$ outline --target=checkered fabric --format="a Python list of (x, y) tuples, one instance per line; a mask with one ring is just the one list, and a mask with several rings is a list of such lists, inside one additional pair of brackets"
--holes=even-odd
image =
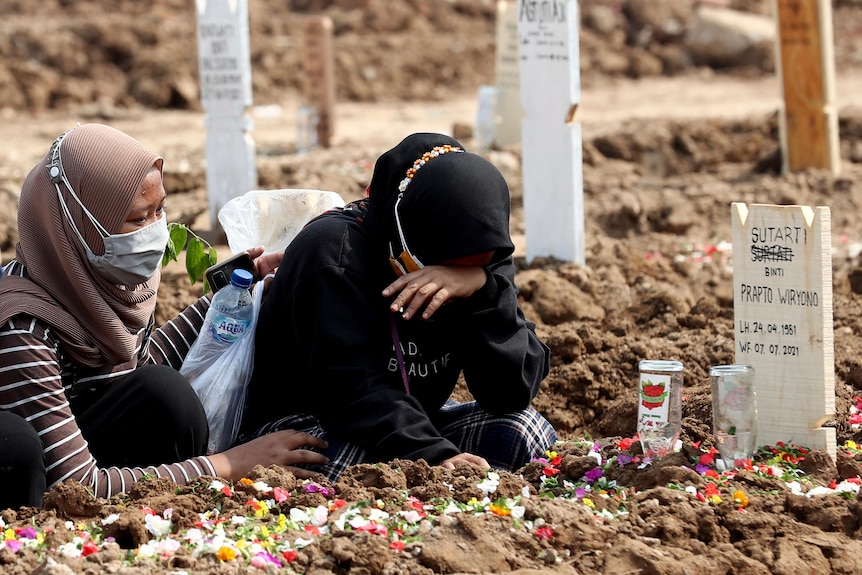
[[(484, 457), (493, 468), (509, 471), (517, 470), (533, 458), (542, 456), (557, 440), (557, 435), (551, 424), (532, 407), (511, 414), (493, 415), (480, 408), (476, 402), (459, 403), (451, 400), (433, 417), (435, 424), (442, 436), (451, 441), (463, 451)], [(284, 429), (292, 429), (305, 432), (324, 439), (329, 443), (328, 449), (322, 452), (330, 459), (326, 465), (307, 466), (308, 469), (322, 473), (333, 482), (347, 467), (361, 463), (368, 463), (364, 449), (352, 443), (335, 440), (322, 428), (315, 417), (301, 414), (286, 417), (266, 425), (255, 432), (241, 436), (238, 443), (243, 443), (265, 434)]]

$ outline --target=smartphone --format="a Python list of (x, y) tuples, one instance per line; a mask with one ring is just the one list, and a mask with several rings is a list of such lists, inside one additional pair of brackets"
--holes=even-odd
[(252, 274), (254, 281), (259, 280), (253, 260), (247, 251), (243, 251), (228, 258), (206, 269), (205, 274), (205, 278), (211, 289), (213, 294), (230, 283), (231, 274), (236, 269), (244, 269), (248, 271)]

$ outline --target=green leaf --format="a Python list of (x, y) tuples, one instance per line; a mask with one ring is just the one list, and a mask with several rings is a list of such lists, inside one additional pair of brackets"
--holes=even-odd
[[(208, 258), (209, 262), (201, 273), (205, 272), (206, 268), (216, 264), (218, 260), (218, 253), (214, 248), (210, 247), (208, 251)], [(203, 282), (203, 290), (204, 296), (211, 291), (211, 288), (207, 281), (204, 275)]]
[(178, 262), (178, 256), (181, 251), (185, 249), (189, 231), (185, 225), (176, 223), (168, 223), (169, 233), (169, 241), (166, 247), (165, 253), (162, 260), (162, 267), (165, 267), (171, 261)]
[(210, 258), (205, 249), (204, 242), (194, 236), (189, 242), (186, 251), (186, 268), (190, 280), (192, 284), (199, 280), (203, 279), (203, 273), (210, 264)]
[(172, 261), (177, 263), (179, 254), (184, 250), (186, 251), (186, 269), (191, 285), (200, 280), (204, 283), (204, 294), (209, 292), (210, 288), (204, 277), (205, 270), (216, 263), (218, 259), (218, 253), (211, 245), (196, 234), (185, 225), (180, 223), (172, 222), (168, 223), (169, 239), (162, 260), (162, 268)]

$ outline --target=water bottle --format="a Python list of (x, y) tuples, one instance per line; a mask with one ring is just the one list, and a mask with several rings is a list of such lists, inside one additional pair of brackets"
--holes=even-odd
[[(252, 325), (255, 317), (255, 301), (249, 289), (253, 280), (252, 274), (244, 269), (235, 269), (231, 274), (230, 283), (214, 294), (201, 331), (180, 369), (180, 374), (186, 376), (205, 410), (210, 431), (207, 454), (217, 453), (227, 449), (235, 438), (243, 408), (247, 381), (245, 374), (250, 373), (251, 363), (244, 357), (246, 350), (243, 346), (235, 347), (246, 338), (254, 338)], [(235, 349), (238, 353), (225, 354)]]
[(237, 341), (245, 335), (253, 318), (254, 309), (252, 295), (249, 290), (253, 279), (251, 273), (243, 269), (236, 269), (231, 273), (230, 283), (214, 294), (207, 316), (207, 330), (217, 347), (226, 348)]

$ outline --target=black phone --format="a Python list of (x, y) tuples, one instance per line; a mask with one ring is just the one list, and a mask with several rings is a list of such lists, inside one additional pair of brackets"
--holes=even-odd
[(230, 283), (231, 274), (236, 269), (245, 269), (251, 273), (254, 281), (259, 280), (253, 260), (247, 251), (243, 251), (228, 258), (206, 269), (205, 274), (205, 278), (211, 289), (213, 294)]

